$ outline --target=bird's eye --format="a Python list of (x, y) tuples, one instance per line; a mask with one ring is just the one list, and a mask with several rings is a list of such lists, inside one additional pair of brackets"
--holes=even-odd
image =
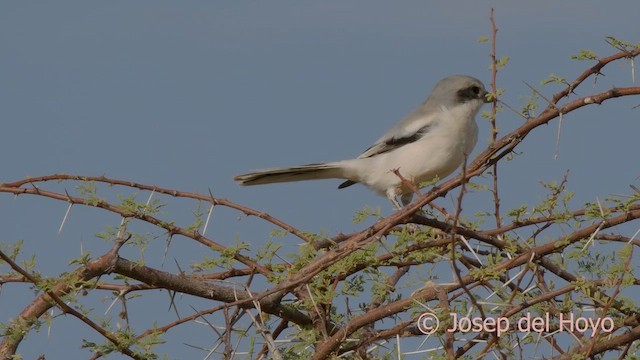
[(472, 92), (476, 95), (478, 95), (480, 92), (480, 88), (478, 86), (475, 86), (471, 87)]

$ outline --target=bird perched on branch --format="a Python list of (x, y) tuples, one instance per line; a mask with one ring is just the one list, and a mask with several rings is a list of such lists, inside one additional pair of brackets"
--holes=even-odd
[(357, 183), (361, 183), (389, 199), (397, 209), (402, 208), (396, 199), (399, 195), (404, 205), (410, 202), (414, 190), (408, 185), (406, 180), (418, 184), (446, 177), (458, 168), (473, 149), (477, 141), (478, 128), (474, 118), (484, 103), (488, 102), (486, 89), (481, 81), (470, 76), (460, 75), (453, 75), (440, 80), (434, 87), (425, 101), (414, 111), (393, 127), (357, 158), (333, 162), (311, 164), (281, 168), (264, 169), (234, 177), (234, 180), (244, 186), (332, 178), (347, 179), (337, 187), (341, 189)]

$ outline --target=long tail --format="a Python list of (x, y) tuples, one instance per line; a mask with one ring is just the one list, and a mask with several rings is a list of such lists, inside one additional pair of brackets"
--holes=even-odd
[(245, 174), (234, 177), (235, 181), (244, 186), (266, 184), (284, 182), (292, 182), (319, 179), (340, 178), (344, 178), (344, 173), (343, 169), (339, 163), (328, 163), (310, 164), (285, 168), (276, 168), (260, 170), (255, 172)]

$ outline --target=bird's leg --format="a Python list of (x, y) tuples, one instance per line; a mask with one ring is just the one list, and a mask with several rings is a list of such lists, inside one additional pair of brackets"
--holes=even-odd
[(391, 195), (393, 196), (388, 196), (389, 201), (390, 201), (396, 210), (400, 210), (402, 209), (402, 205), (398, 202), (395, 196), (396, 195)]
[[(401, 194), (401, 201), (403, 206), (407, 206), (411, 201), (414, 193), (420, 195), (418, 187), (414, 182), (405, 178), (400, 174), (399, 169), (393, 169), (392, 172), (400, 179), (401, 183), (400, 187), (393, 192), (393, 196), (389, 197), (390, 195), (388, 191), (387, 195), (396, 208), (400, 210), (401, 208), (396, 199), (397, 193), (402, 192), (401, 188), (407, 188), (412, 191)], [(419, 226), (410, 222), (409, 224), (406, 224), (407, 229), (411, 232), (415, 232), (419, 231)]]
[[(398, 189), (391, 189), (387, 191), (387, 197), (389, 200), (398, 211), (402, 209), (402, 206), (398, 202), (396, 198)], [(413, 193), (409, 193), (407, 194), (403, 194), (401, 197), (402, 204), (405, 205), (409, 204), (413, 196)], [(414, 233), (420, 230), (418, 225), (411, 223), (405, 225), (409, 232)]]
[(400, 179), (400, 184), (398, 188), (392, 189), (387, 190), (387, 196), (397, 210), (398, 210), (410, 203), (414, 193), (406, 193), (402, 194), (401, 198), (402, 206), (398, 203), (396, 197), (402, 192), (402, 188), (407, 188), (414, 192), (419, 194), (417, 186), (411, 181), (403, 177), (400, 173), (398, 168), (390, 170)]
[(396, 210), (398, 210), (402, 209), (402, 206), (398, 202), (396, 198), (398, 194), (399, 189), (395, 188), (390, 188), (386, 190), (386, 196), (388, 199), (392, 204)]
[(406, 193), (401, 196), (401, 201), (403, 206), (407, 206), (411, 201), (413, 197), (413, 193)]
[[(392, 172), (400, 179), (401, 183), (401, 188), (405, 188), (418, 195), (420, 195), (420, 192), (418, 186), (413, 180), (414, 179), (407, 179), (402, 176), (399, 171), (399, 169), (393, 169)], [(402, 199), (403, 205), (407, 205), (411, 200), (413, 194), (406, 194), (401, 197), (403, 198)], [(404, 196), (409, 196), (408, 199)]]
[[(413, 196), (413, 193), (406, 193), (401, 196), (401, 201), (403, 205), (403, 206), (407, 206), (412, 200)], [(413, 223), (410, 223), (406, 224), (408, 230), (412, 232), (416, 232), (420, 230), (419, 226)], [(416, 213), (421, 213), (422, 211), (420, 210)]]

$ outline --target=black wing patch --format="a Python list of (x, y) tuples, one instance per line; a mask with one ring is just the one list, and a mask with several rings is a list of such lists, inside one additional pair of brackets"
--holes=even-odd
[(417, 130), (415, 133), (402, 137), (394, 137), (385, 141), (383, 146), (380, 146), (380, 149), (374, 153), (373, 153), (366, 157), (371, 157), (388, 152), (396, 149), (404, 145), (412, 143), (420, 139), (423, 135), (427, 133), (432, 126), (430, 123)]
[(421, 128), (415, 133), (411, 135), (405, 137), (397, 138), (395, 137), (390, 139), (385, 142), (385, 145), (395, 148), (417, 141), (423, 134), (427, 132), (430, 125), (427, 125)]

